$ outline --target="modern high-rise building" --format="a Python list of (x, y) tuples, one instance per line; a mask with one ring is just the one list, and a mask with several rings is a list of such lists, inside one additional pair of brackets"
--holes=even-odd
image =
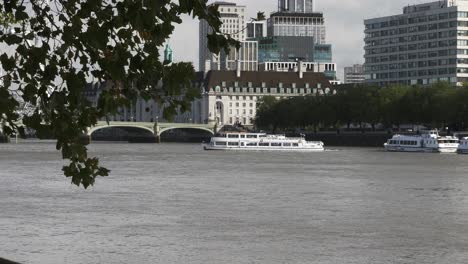
[(315, 8), (314, 4), (316, 0), (279, 0), (278, 3), (278, 11), (281, 12), (304, 13), (313, 13)]
[(272, 14), (268, 20), (268, 36), (290, 36), (313, 37), (316, 44), (322, 44), (326, 43), (326, 33), (325, 22), (324, 17), (322, 13), (303, 13), (281, 12), (277, 12)]
[(349, 84), (364, 83), (365, 79), (364, 69), (363, 65), (359, 64), (352, 65), (354, 66), (344, 68), (344, 82), (345, 84)]
[(211, 70), (226, 70), (230, 71), (237, 70), (237, 66), (243, 71), (258, 71), (258, 41), (242, 41), (240, 49), (238, 50), (234, 48), (230, 49), (229, 55), (222, 51), (219, 57), (219, 63), (215, 64), (218, 68), (211, 68)]
[[(222, 23), (221, 32), (225, 34), (228, 34), (233, 38), (239, 41), (245, 41), (247, 37), (245, 28), (246, 22), (246, 7), (237, 5), (235, 3), (223, 2), (216, 2), (211, 5), (217, 5), (220, 13)], [(208, 44), (207, 35), (212, 33), (212, 29), (205, 20), (201, 20), (199, 26), (199, 71), (205, 71), (211, 69), (220, 68), (219, 64), (220, 60), (219, 54), (214, 54), (209, 51)]]
[(247, 39), (252, 39), (266, 37), (267, 35), (267, 21), (265, 20), (263, 21), (252, 21), (247, 23)]
[(365, 20), (365, 66), (366, 82), (382, 85), (386, 85), (396, 83), (413, 85), (418, 84), (428, 84), (439, 81), (447, 81), (457, 85), (468, 81), (468, 0), (445, 0), (403, 7), (403, 14)]

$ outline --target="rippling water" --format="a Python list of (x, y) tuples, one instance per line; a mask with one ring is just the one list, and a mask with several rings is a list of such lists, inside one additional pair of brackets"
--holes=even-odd
[(263, 263), (378, 264), (383, 263), (468, 263), (468, 156), (428, 154), (387, 153), (377, 149), (344, 149), (322, 153), (261, 153), (202, 152), (199, 145), (181, 144), (141, 145), (119, 144), (95, 144), (91, 146), (92, 152), (101, 157), (103, 164), (113, 170), (111, 177), (99, 179), (95, 187), (87, 191), (74, 187), (60, 173), (62, 162), (51, 141), (46, 143), (0, 144), (0, 256), (25, 263), (55, 264), (108, 263), (198, 263), (202, 264)]

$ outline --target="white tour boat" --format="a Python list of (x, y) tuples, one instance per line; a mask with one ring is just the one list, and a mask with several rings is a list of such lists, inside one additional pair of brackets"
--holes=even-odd
[(266, 150), (271, 151), (302, 151), (306, 152), (313, 151), (324, 151), (324, 146), (323, 142), (314, 142), (306, 141), (304, 136), (296, 138), (290, 138), (283, 135), (268, 135), (264, 133), (245, 133), (234, 132), (230, 133), (223, 133), (218, 136), (212, 137), (210, 143), (204, 145), (204, 150), (241, 150), (262, 151)]
[(384, 144), (386, 151), (403, 152), (423, 152), (446, 153), (456, 153), (459, 146), (459, 139), (455, 137), (451, 136), (441, 137), (435, 129), (431, 131), (426, 131), (419, 135), (395, 135)]
[(463, 154), (468, 154), (468, 137), (466, 137), (462, 139), (461, 138), (460, 143), (458, 149), (458, 153)]

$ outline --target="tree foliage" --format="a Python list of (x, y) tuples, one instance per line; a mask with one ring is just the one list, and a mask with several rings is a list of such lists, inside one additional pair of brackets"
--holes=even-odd
[[(221, 21), (217, 6), (207, 5), (207, 0), (142, 0), (95, 0), (91, 1), (77, 0), (36, 0), (24, 1), (13, 0), (0, 2), (0, 45), (2, 49), (0, 61), (3, 72), (0, 89), (0, 120), (5, 134), (10, 135), (24, 129), (20, 123), (37, 131), (39, 137), (51, 134), (57, 138), (57, 150), (61, 150), (63, 158), (71, 162), (62, 169), (66, 176), (71, 178), (73, 183), (86, 188), (94, 184), (97, 176), (107, 176), (109, 171), (99, 165), (98, 159), (88, 157), (86, 147), (79, 138), (100, 119), (116, 112), (118, 108), (127, 104), (138, 95), (165, 105), (165, 117), (170, 119), (177, 109), (186, 110), (190, 102), (198, 95), (191, 84), (194, 73), (193, 65), (186, 63), (167, 64), (161, 61), (159, 50), (173, 32), (175, 24), (181, 24), (181, 15), (188, 14), (196, 18), (206, 20), (213, 30), (208, 36), (210, 50), (216, 53), (239, 44), (231, 38), (220, 33)], [(103, 94), (98, 107), (91, 106), (83, 97), (84, 89), (88, 81), (112, 83)], [(17, 108), (22, 102), (34, 106), (34, 111), (20, 120)]]
[(455, 88), (446, 83), (440, 82), (427, 87), (419, 87), (395, 86), (382, 88), (365, 85), (356, 85), (352, 87), (343, 88), (335, 95), (324, 95), (318, 96), (296, 97), (280, 101), (268, 99), (268, 104), (263, 103), (259, 106), (255, 122), (259, 128), (271, 130), (313, 127), (315, 130), (320, 128), (331, 129), (338, 129), (343, 126), (349, 127), (353, 124), (363, 128), (363, 124), (368, 124), (374, 128), (378, 123), (388, 128), (399, 127), (404, 124), (424, 125), (428, 127), (440, 128), (449, 127), (453, 130), (462, 130), (468, 128), (468, 87), (459, 87)]

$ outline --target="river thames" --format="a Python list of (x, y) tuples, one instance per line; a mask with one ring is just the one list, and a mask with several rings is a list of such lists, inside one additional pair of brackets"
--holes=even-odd
[(468, 156), (429, 154), (387, 153), (380, 149), (343, 148), (322, 153), (226, 152), (203, 152), (199, 144), (119, 144), (99, 143), (91, 145), (92, 154), (101, 157), (102, 164), (112, 170), (112, 176), (98, 179), (95, 187), (85, 190), (73, 186), (61, 173), (62, 160), (52, 141), (0, 145), (0, 257), (31, 264), (134, 263), (162, 263), (229, 264), (274, 263), (361, 264), (428, 263), (441, 264), (468, 263)]

